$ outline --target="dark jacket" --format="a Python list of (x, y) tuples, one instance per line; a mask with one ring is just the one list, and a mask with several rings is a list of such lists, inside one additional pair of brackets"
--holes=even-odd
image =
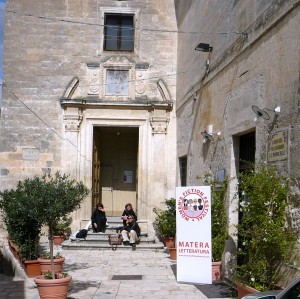
[(136, 221), (132, 221), (132, 222), (127, 224), (127, 225), (123, 228), (129, 232), (131, 231), (129, 230), (134, 230), (137, 234), (138, 237), (140, 237), (140, 235), (141, 231), (139, 226), (137, 222)]
[[(122, 216), (126, 216), (128, 217), (129, 215), (134, 217), (135, 221), (137, 221), (137, 217), (133, 209), (129, 210), (129, 211), (125, 209), (123, 212)], [(126, 226), (126, 220), (123, 220), (123, 226)]]
[[(106, 215), (104, 211), (99, 211), (98, 209), (94, 211), (91, 218), (92, 224), (92, 225), (94, 232), (105, 232), (106, 228), (106, 222), (107, 220)], [(97, 228), (93, 226), (95, 222), (97, 224)]]

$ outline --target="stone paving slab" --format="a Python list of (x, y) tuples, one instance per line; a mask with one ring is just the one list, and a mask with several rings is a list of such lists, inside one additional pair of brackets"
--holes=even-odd
[[(115, 251), (109, 250), (63, 250), (61, 246), (56, 246), (55, 251), (59, 251), (65, 257), (64, 272), (68, 272), (72, 276), (73, 280), (68, 295), (68, 299), (74, 299), (123, 298), (174, 298), (203, 299), (212, 298), (207, 296), (198, 288), (191, 284), (177, 283), (174, 272), (172, 268), (176, 267), (176, 261), (171, 261), (168, 254), (162, 250), (144, 251), (126, 251), (119, 250)], [(2, 279), (1, 279), (0, 288), (0, 298), (29, 299), (37, 299), (39, 298), (37, 289), (32, 278), (14, 281), (8, 278)], [(114, 275), (135, 275), (142, 275), (141, 280), (112, 280)]]

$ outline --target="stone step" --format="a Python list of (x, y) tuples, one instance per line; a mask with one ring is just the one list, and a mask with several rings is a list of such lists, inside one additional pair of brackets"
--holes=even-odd
[[(109, 245), (108, 240), (108, 235), (116, 233), (117, 228), (123, 226), (122, 219), (118, 216), (107, 216), (108, 225), (106, 229), (105, 233), (94, 233), (90, 222), (87, 224), (86, 229), (88, 229), (88, 233), (86, 239), (76, 238), (76, 232), (67, 240), (62, 243), (62, 249), (91, 249), (99, 250), (100, 249), (111, 249), (111, 245)], [(148, 233), (142, 231), (139, 244), (137, 245), (137, 249), (142, 250), (160, 250), (164, 248), (163, 243), (157, 241), (156, 237), (148, 237)], [(131, 246), (118, 245), (118, 249), (131, 250)], [(143, 224), (149, 223), (147, 220), (139, 220), (138, 223)]]
[[(90, 250), (111, 249), (111, 245), (108, 242), (108, 240), (101, 242), (93, 240), (88, 241), (88, 238), (87, 240), (81, 239), (76, 239), (75, 241), (69, 240), (64, 241), (61, 247), (65, 250), (80, 250), (85, 249)], [(156, 243), (154, 242), (141, 241), (136, 245), (137, 250), (160, 250), (164, 249), (164, 247), (163, 243), (159, 242)], [(131, 246), (118, 245), (118, 249), (127, 250), (132, 250)]]
[[(77, 242), (84, 241), (89, 243), (92, 242), (108, 242), (108, 239), (109, 233), (89, 233), (86, 239), (80, 238), (70, 237), (69, 241), (70, 240), (72, 242)], [(144, 235), (141, 234), (140, 238), (140, 242), (145, 243), (155, 243), (156, 240), (155, 237), (148, 237), (148, 236), (144, 234)]]
[[(106, 230), (106, 232), (104, 233), (95, 233), (90, 230), (89, 229), (87, 237), (86, 239), (103, 239), (103, 235), (107, 240), (108, 236), (108, 235), (116, 233), (116, 230), (114, 229), (112, 230)], [(141, 236), (143, 237), (147, 237), (147, 233), (145, 232), (141, 232)], [(70, 238), (74, 239), (74, 235), (73, 237)]]

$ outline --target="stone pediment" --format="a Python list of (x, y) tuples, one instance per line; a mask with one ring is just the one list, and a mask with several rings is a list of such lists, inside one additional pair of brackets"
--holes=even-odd
[(133, 66), (134, 64), (134, 62), (129, 60), (127, 57), (123, 56), (113, 56), (111, 57), (101, 64), (103, 67), (112, 66), (116, 67), (121, 66)]

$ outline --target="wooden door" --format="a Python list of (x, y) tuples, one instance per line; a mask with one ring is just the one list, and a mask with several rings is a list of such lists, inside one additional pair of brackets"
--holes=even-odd
[[(93, 151), (95, 156), (96, 154), (98, 158), (94, 158), (94, 172), (93, 183), (98, 185), (92, 188), (95, 190), (93, 198), (103, 203), (107, 215), (121, 215), (124, 209), (125, 204), (130, 202), (136, 211), (137, 178), (138, 132), (138, 128), (104, 127), (94, 128), (94, 135), (97, 139), (94, 143), (97, 149)], [(98, 197), (98, 190), (100, 194)]]

